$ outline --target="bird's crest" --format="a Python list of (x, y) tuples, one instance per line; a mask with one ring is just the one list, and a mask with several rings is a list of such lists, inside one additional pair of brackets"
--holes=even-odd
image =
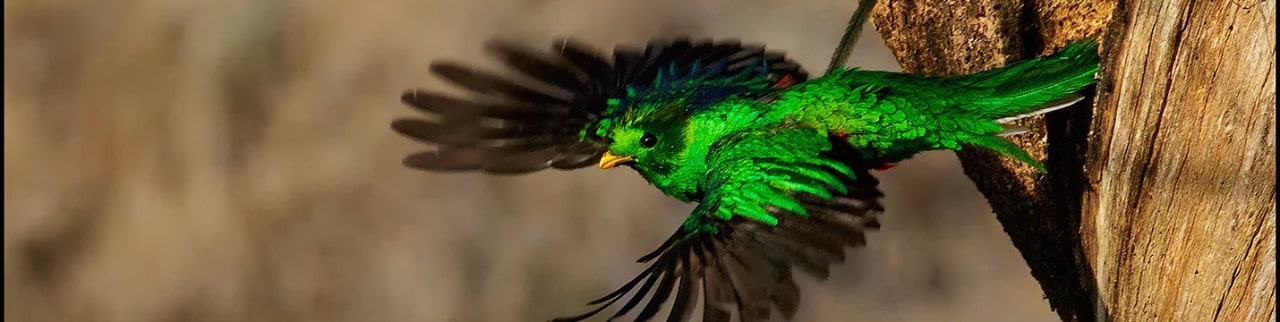
[(704, 66), (702, 61), (695, 61), (684, 70), (675, 63), (658, 70), (652, 83), (648, 87), (640, 88), (628, 87), (627, 95), (618, 102), (623, 106), (642, 107), (642, 105), (657, 103), (677, 103), (691, 110), (702, 108), (729, 97), (741, 95), (761, 94), (770, 90), (771, 82), (768, 61), (761, 61), (753, 68), (745, 68), (736, 74), (723, 75), (727, 61), (722, 59), (715, 62), (708, 66)]
[(730, 97), (747, 96), (760, 96), (772, 90), (771, 70), (768, 61), (760, 61), (756, 67), (743, 68), (739, 73), (724, 75), (727, 62), (723, 59), (709, 65), (703, 65), (702, 61), (695, 61), (689, 66), (682, 68), (674, 63), (665, 68), (659, 68), (652, 83), (644, 87), (628, 86), (623, 97), (608, 100), (607, 112), (597, 127), (597, 133), (602, 135), (614, 125), (621, 123), (628, 123), (658, 115), (675, 114), (687, 115)]

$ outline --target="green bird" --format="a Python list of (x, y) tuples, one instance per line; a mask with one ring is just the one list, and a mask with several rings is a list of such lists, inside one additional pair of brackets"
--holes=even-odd
[(1093, 83), (1098, 64), (1096, 43), (1091, 39), (1071, 43), (1058, 53), (966, 76), (942, 77), (844, 68), (811, 80), (799, 65), (782, 54), (732, 40), (710, 41), (681, 38), (651, 41), (643, 48), (616, 48), (608, 58), (573, 40), (558, 40), (548, 54), (504, 40), (490, 41), (486, 49), (521, 76), (509, 78), (452, 62), (434, 62), (429, 71), (471, 93), (472, 98), (460, 99), (424, 90), (405, 91), (401, 101), (432, 116), (428, 119), (396, 119), (391, 128), (435, 147), (406, 157), (406, 166), (432, 171), (478, 171), (495, 174), (522, 174), (549, 168), (568, 170), (597, 165), (604, 170), (626, 164), (667, 195), (698, 205), (665, 243), (638, 261), (651, 263), (631, 281), (589, 305), (601, 304), (591, 312), (557, 321), (583, 321), (632, 294), (612, 318), (626, 314), (642, 303), (636, 321), (650, 320), (669, 302), (671, 321), (688, 321), (700, 296), (703, 300), (703, 321), (727, 321), (735, 315), (744, 321), (766, 321), (775, 306), (789, 320), (797, 311), (800, 295), (792, 274), (793, 267), (824, 279), (831, 264), (843, 262), (845, 249), (865, 245), (864, 232), (880, 227), (876, 218), (883, 210), (877, 179), (869, 173), (929, 150), (988, 149), (1044, 169), (1031, 155), (1001, 137), (1025, 131), (1004, 122), (1063, 108), (1082, 99), (1076, 92)]

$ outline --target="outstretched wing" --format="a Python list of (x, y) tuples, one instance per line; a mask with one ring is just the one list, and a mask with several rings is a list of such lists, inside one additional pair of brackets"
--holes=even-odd
[(659, 71), (686, 71), (692, 68), (723, 62), (725, 67), (712, 75), (728, 76), (740, 74), (745, 69), (766, 65), (770, 82), (806, 80), (807, 75), (798, 65), (780, 53), (768, 52), (761, 46), (744, 45), (735, 40), (699, 41), (676, 39), (671, 41), (651, 41), (643, 50), (621, 48), (614, 50), (611, 61), (576, 41), (562, 40), (554, 46), (552, 55), (544, 55), (507, 41), (496, 40), (488, 43), (487, 50), (503, 62), (505, 66), (519, 73), (519, 77), (505, 77), (453, 62), (433, 63), (429, 69), (432, 73), (466, 90), (473, 98), (461, 99), (426, 90), (409, 90), (400, 97), (404, 103), (430, 115), (431, 119), (406, 118), (393, 121), (392, 128), (402, 134), (433, 145), (433, 149), (409, 155), (403, 162), (408, 166), (424, 170), (447, 171), (479, 171), (510, 174), (527, 173), (547, 168), (574, 169), (597, 163), (608, 141), (595, 135), (595, 128), (610, 107), (609, 101), (626, 97), (628, 89), (643, 88), (652, 83)]
[(744, 133), (721, 140), (708, 158), (712, 169), (704, 183), (706, 195), (688, 220), (657, 250), (641, 258), (641, 262), (653, 261), (648, 268), (614, 292), (589, 303), (603, 305), (585, 314), (555, 321), (578, 321), (597, 314), (631, 293), (631, 297), (613, 317), (623, 316), (644, 301), (636, 322), (651, 319), (675, 295), (668, 321), (687, 321), (701, 292), (703, 299), (703, 322), (729, 321), (734, 312), (743, 322), (767, 320), (773, 305), (790, 320), (798, 308), (800, 293), (792, 277), (792, 267), (825, 279), (831, 264), (843, 261), (845, 248), (863, 246), (865, 242), (864, 231), (879, 228), (876, 217), (883, 209), (879, 201), (882, 194), (877, 188), (878, 181), (869, 174), (867, 165), (844, 144), (834, 142), (825, 135), (813, 130), (796, 128)]

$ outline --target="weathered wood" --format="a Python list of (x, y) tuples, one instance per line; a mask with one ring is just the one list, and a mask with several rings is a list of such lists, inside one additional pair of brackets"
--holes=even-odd
[(1124, 20), (1112, 33), (1090, 139), (1087, 163), (1088, 184), (1083, 200), (1082, 234), (1087, 257), (1097, 276), (1101, 300), (1108, 305), (1110, 316), (1115, 321), (1275, 321), (1275, 2), (1228, 1), (1125, 1), (1115, 18)]
[(1159, 2), (982, 0), (978, 1), (879, 1), (872, 19), (906, 72), (942, 75), (963, 74), (996, 67), (1015, 60), (1056, 51), (1068, 41), (1095, 34), (1101, 37), (1103, 57), (1096, 111), (1081, 105), (1038, 120), (1023, 121), (1033, 132), (1012, 139), (1047, 164), (1050, 174), (1042, 175), (1025, 166), (980, 150), (958, 152), (965, 170), (989, 202), (1045, 292), (1052, 308), (1066, 321), (1143, 321), (1159, 319), (1245, 321), (1274, 320), (1275, 179), (1274, 160), (1274, 2)]

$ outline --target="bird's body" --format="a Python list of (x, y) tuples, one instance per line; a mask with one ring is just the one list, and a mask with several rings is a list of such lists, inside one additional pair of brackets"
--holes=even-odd
[(672, 318), (686, 317), (701, 287), (707, 303), (737, 303), (735, 310), (705, 306), (704, 320), (721, 321), (734, 310), (746, 321), (766, 317), (771, 306), (778, 306), (788, 318), (795, 312), (799, 294), (790, 273), (793, 266), (824, 277), (829, 264), (843, 260), (843, 247), (863, 245), (863, 231), (878, 228), (879, 192), (869, 170), (930, 150), (958, 150), (967, 146), (993, 150), (1039, 167), (1038, 161), (1001, 137), (1016, 129), (997, 121), (1040, 113), (1078, 101), (1075, 92), (1092, 83), (1098, 65), (1093, 42), (1076, 42), (1054, 56), (1028, 60), (977, 74), (954, 77), (938, 77), (852, 69), (841, 70), (813, 79), (780, 55), (733, 43), (689, 42), (652, 43), (644, 50), (617, 50), (612, 64), (569, 42), (558, 47), (563, 61), (543, 58), (506, 43), (491, 47), (511, 66), (556, 89), (547, 91), (451, 64), (436, 65), (433, 71), (489, 99), (464, 101), (422, 91), (406, 93), (404, 102), (442, 117), (441, 121), (401, 120), (392, 125), (400, 132), (442, 147), (407, 158), (407, 165), (430, 170), (481, 170), (494, 173), (523, 173), (549, 167), (572, 169), (598, 163), (602, 169), (628, 164), (658, 189), (677, 199), (699, 204), (669, 241), (641, 261), (657, 260), (634, 280), (598, 302), (614, 303), (639, 284), (639, 290), (618, 314), (628, 312), (651, 290), (653, 296), (637, 319), (649, 319), (676, 290)]
[[(892, 164), (925, 150), (958, 150), (967, 145), (1006, 153), (1037, 166), (1038, 162), (1018, 148), (999, 138), (1006, 128), (997, 119), (1026, 114), (1055, 105), (1055, 101), (1066, 98), (1073, 103), (1072, 93), (1093, 82), (1095, 66), (1085, 53), (1096, 48), (1079, 42), (1057, 56), (1030, 60), (978, 74), (958, 77), (936, 77), (888, 72), (847, 69), (798, 83), (791, 79), (780, 80), (761, 96), (731, 96), (700, 104), (691, 102), (683, 96), (698, 95), (699, 91), (667, 91), (662, 84), (655, 84), (656, 93), (637, 93), (639, 103), (628, 106), (618, 105), (605, 112), (620, 115), (612, 122), (627, 124), (622, 130), (600, 127), (600, 134), (626, 142), (637, 141), (635, 129), (654, 134), (660, 143), (678, 139), (666, 152), (663, 146), (654, 147), (662, 157), (634, 163), (634, 167), (644, 178), (666, 194), (686, 202), (698, 202), (706, 188), (707, 170), (718, 165), (710, 163), (718, 143), (737, 135), (753, 133), (767, 134), (785, 128), (822, 138), (833, 137), (861, 156), (865, 161)], [(670, 73), (656, 81), (680, 83), (690, 78), (698, 78), (703, 70), (691, 69), (688, 74)], [(620, 153), (634, 158), (645, 151), (633, 148)], [(831, 150), (829, 141), (814, 141), (822, 146), (817, 152)], [(749, 155), (760, 155), (759, 151), (741, 151)]]

